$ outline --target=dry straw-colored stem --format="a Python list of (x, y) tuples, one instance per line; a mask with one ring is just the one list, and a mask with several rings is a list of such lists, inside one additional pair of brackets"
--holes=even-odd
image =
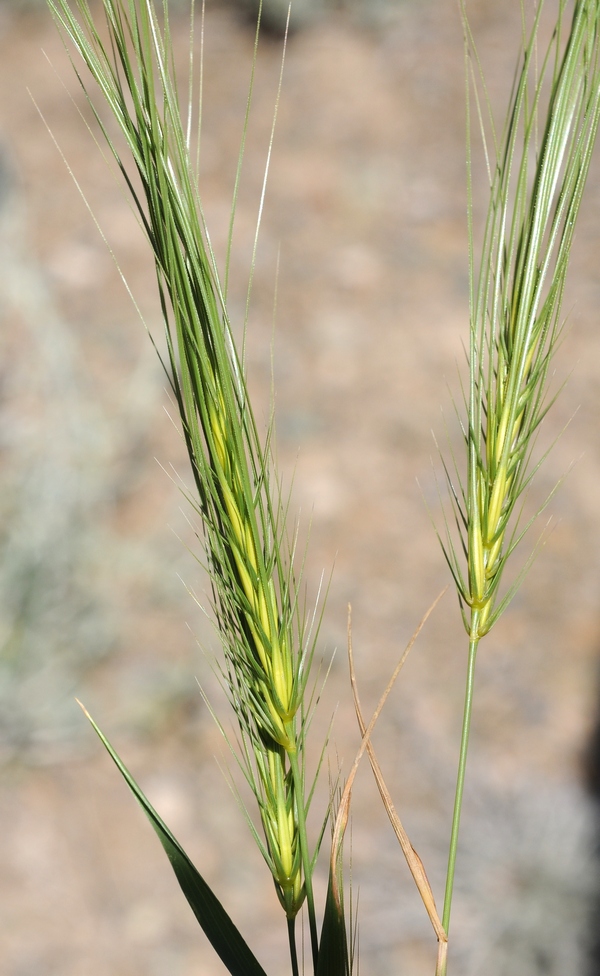
[(387, 813), (439, 942), (446, 942), (446, 936), (435, 903), (434, 896), (421, 859), (414, 849), (396, 812), (371, 742), (372, 732), (389, 696), (414, 644), (430, 616), (446, 591), (447, 586), (430, 606), (416, 628), (391, 676), (368, 725), (364, 721), (359, 701), (352, 646), (351, 607), (348, 608), (348, 653), (352, 688), (357, 718), (362, 737), (361, 743), (346, 781), (339, 804), (333, 831), (330, 867), (330, 876), (334, 899), (339, 906), (342, 900), (339, 889), (340, 863), (344, 837), (348, 822), (353, 784), (361, 761), (366, 750)]
[[(447, 942), (447, 936), (437, 910), (434, 896), (421, 859), (413, 847), (396, 811), (377, 759), (370, 734), (367, 738), (367, 728), (362, 715), (355, 670), (352, 642), (351, 611), (349, 606), (348, 615), (348, 653), (351, 685), (357, 719), (379, 792), (390, 821), (435, 932), (438, 942)], [(438, 596), (423, 618), (413, 636), (382, 697), (382, 707), (410, 650), (427, 620), (446, 591), (447, 586)]]

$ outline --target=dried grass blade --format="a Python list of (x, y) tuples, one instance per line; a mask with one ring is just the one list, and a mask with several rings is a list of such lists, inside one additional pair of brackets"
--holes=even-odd
[[(446, 591), (447, 587), (438, 595), (420, 622), (408, 643), (382, 695), (367, 727), (362, 726), (361, 730), (363, 734), (362, 741), (347, 779), (341, 798), (333, 830), (330, 866), (330, 880), (332, 887), (332, 894), (337, 905), (341, 905), (341, 893), (338, 882), (340, 861), (344, 836), (348, 821), (352, 790), (357, 771), (364, 754), (368, 750), (372, 733), (376, 723), (399, 674), (416, 640), (430, 615), (433, 611)], [(349, 642), (349, 654), (351, 654), (351, 642)]]
[[(433, 892), (422, 861), (411, 843), (407, 833), (396, 811), (390, 794), (386, 784), (371, 741), (369, 736), (366, 743), (367, 752), (382, 801), (405, 858), (439, 942), (447, 942), (447, 937), (437, 909)], [(348, 653), (351, 683), (357, 720), (364, 738), (367, 731), (360, 704), (353, 655), (351, 625), (351, 614), (349, 610), (348, 625)], [(447, 586), (438, 596), (423, 618), (414, 634), (404, 655), (404, 659), (427, 620), (448, 588)], [(391, 682), (388, 687), (391, 691)]]

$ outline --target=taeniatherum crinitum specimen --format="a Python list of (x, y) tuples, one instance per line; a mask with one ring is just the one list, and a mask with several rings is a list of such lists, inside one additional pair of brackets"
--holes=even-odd
[[(239, 175), (235, 185), (227, 259), (220, 275), (211, 247), (198, 188), (196, 155), (193, 56), (189, 65), (189, 105), (182, 112), (174, 68), (167, 6), (148, 0), (102, 0), (103, 24), (86, 0), (48, 0), (58, 25), (86, 67), (116, 121), (127, 150), (123, 154), (94, 106), (92, 90), (74, 65), (102, 132), (130, 191), (154, 261), (167, 338), (167, 371), (179, 412), (194, 479), (193, 503), (203, 522), (205, 557), (213, 586), (213, 608), (224, 646), (223, 678), (238, 725), (237, 758), (257, 804), (260, 829), (247, 817), (271, 874), (287, 922), (292, 974), (299, 975), (295, 920), (303, 904), (306, 908), (315, 976), (346, 976), (354, 963), (353, 938), (347, 939), (342, 895), (341, 850), (356, 763), (342, 794), (334, 826), (328, 893), (320, 932), (312, 882), (323, 831), (311, 845), (306, 821), (314, 787), (306, 781), (304, 757), (313, 697), (310, 673), (315, 637), (306, 618), (286, 522), (287, 509), (273, 462), (271, 428), (262, 439), (255, 422), (227, 308), (230, 247)], [(478, 646), (511, 601), (523, 574), (506, 583), (506, 567), (532, 520), (521, 522), (523, 496), (540, 462), (532, 454), (538, 429), (549, 406), (548, 370), (561, 328), (561, 303), (572, 243), (600, 115), (599, 35), (600, 0), (559, 0), (549, 44), (541, 51), (538, 39), (547, 4), (522, 1), (521, 51), (505, 122), (497, 132), (490, 117), (488, 148), (490, 199), (481, 252), (475, 244), (471, 197), (471, 101), (475, 91), (478, 117), (486, 117), (485, 86), (463, 3), (467, 81), (470, 299), (469, 370), (462, 423), (465, 454), (445, 462), (453, 514), (440, 537), (456, 588), (469, 643), (467, 687), (443, 911), (440, 919), (425, 871), (394, 810), (369, 738), (378, 710), (369, 726), (363, 720), (352, 674), (359, 725), (379, 789), (439, 942), (436, 976), (446, 976), (448, 939)], [(264, 976), (263, 970), (226, 913), (103, 737), (106, 745), (154, 826), (197, 918), (232, 976)]]

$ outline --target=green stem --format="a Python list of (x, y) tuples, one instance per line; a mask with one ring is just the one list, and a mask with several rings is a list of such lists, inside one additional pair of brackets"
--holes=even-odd
[(312, 881), (312, 868), (306, 828), (306, 815), (304, 805), (304, 781), (299, 767), (297, 752), (291, 750), (288, 754), (294, 785), (294, 789), (296, 800), (296, 811), (301, 849), (305, 891), (309, 922), (313, 963), (315, 974), (317, 969), (318, 949), (318, 938)]
[[(479, 621), (479, 611), (474, 611), (472, 616), (464, 710), (456, 789), (451, 833), (442, 922), (444, 929), (448, 934), (450, 919), (458, 842), (464, 787), (472, 709), (475, 667), (476, 657), (479, 641), (477, 634)], [(445, 976), (446, 970), (446, 960), (444, 959), (442, 968), (435, 976)]]
[(297, 952), (295, 933), (295, 918), (287, 918), (288, 928), (288, 933), (292, 971), (292, 976), (299, 976), (299, 970)]

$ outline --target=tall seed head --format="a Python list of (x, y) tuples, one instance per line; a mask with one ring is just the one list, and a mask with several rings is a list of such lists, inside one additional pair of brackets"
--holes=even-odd
[[(456, 583), (467, 629), (475, 642), (489, 631), (516, 591), (522, 574), (501, 595), (500, 584), (507, 560), (531, 523), (521, 526), (523, 496), (538, 465), (531, 463), (531, 452), (542, 421), (552, 401), (548, 399), (548, 369), (561, 330), (561, 304), (574, 230), (600, 116), (600, 0), (561, 1), (558, 24), (545, 53), (538, 53), (538, 31), (544, 0), (535, 5), (531, 30), (526, 37), (504, 131), (498, 140), (491, 120), (496, 156), (490, 184), (490, 200), (478, 277), (475, 273), (471, 199), (469, 205), (471, 286), (468, 415), (464, 428), (468, 459), (465, 483), (448, 481), (467, 564), (466, 575), (448, 529), (444, 551)], [(465, 17), (467, 48), (471, 54), (472, 39)], [(572, 11), (572, 24), (566, 24), (568, 10)]]
[[(308, 718), (302, 704), (315, 642), (309, 643), (285, 523), (285, 513), (269, 447), (271, 432), (261, 441), (251, 409), (241, 363), (236, 352), (220, 279), (205, 227), (188, 132), (183, 124), (171, 50), (167, 1), (163, 2), (160, 21), (153, 0), (102, 0), (109, 43), (104, 42), (86, 0), (48, 0), (59, 26), (85, 63), (118, 124), (133, 161), (134, 177), (90, 96), (90, 103), (108, 146), (131, 191), (143, 227), (153, 251), (166, 336), (167, 360), (164, 364), (178, 408), (197, 493), (191, 500), (203, 522), (206, 561), (211, 578), (214, 607), (225, 651), (224, 682), (239, 725), (240, 765), (257, 801), (265, 839), (259, 841), (288, 918), (296, 916), (310, 880), (305, 874), (311, 863), (304, 825), (307, 802), (303, 795), (303, 749)], [(193, 59), (190, 54), (189, 92), (195, 91)], [(189, 120), (198, 109), (189, 105)]]

